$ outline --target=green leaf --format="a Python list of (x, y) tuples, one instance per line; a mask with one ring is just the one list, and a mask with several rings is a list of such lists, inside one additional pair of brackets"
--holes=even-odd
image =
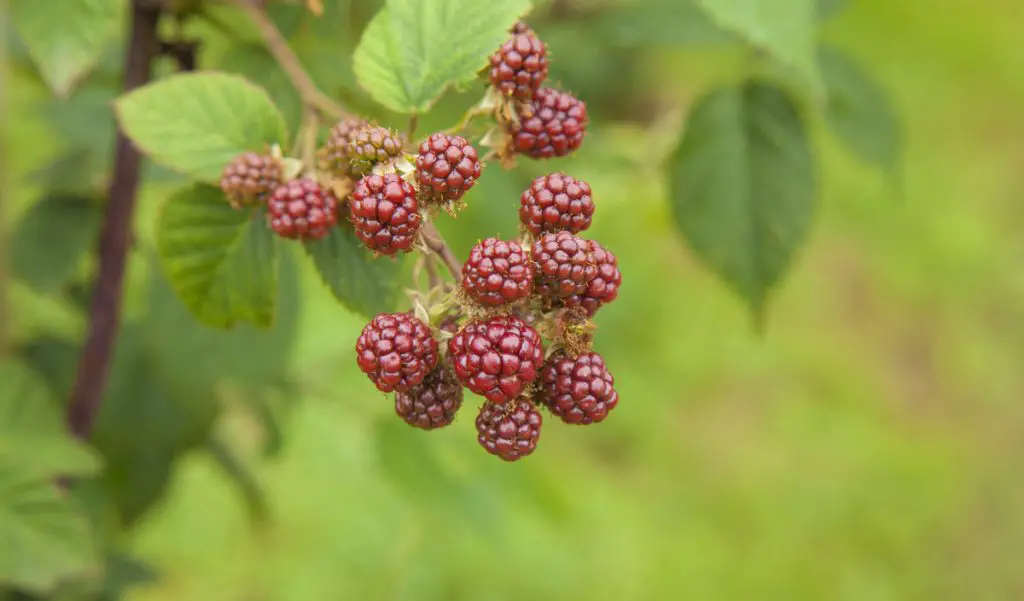
[(97, 239), (102, 215), (99, 206), (89, 198), (77, 196), (51, 194), (36, 202), (21, 219), (12, 236), (11, 249), (11, 265), (14, 274), (40, 293), (56, 293), (71, 280), (80, 261), (93, 247)]
[(818, 0), (816, 14), (818, 21), (824, 21), (833, 18), (846, 9), (850, 0)]
[(816, 62), (815, 46), (816, 40), (816, 0), (696, 0), (716, 24), (724, 29), (736, 33), (757, 49), (768, 54), (780, 63), (795, 72), (815, 97), (820, 96), (823, 88)]
[(397, 260), (387, 257), (373, 258), (351, 231), (344, 227), (337, 227), (326, 237), (320, 240), (308, 242), (304, 245), (323, 281), (338, 300), (351, 310), (368, 316), (393, 307), (397, 294), (397, 275), (400, 265)]
[(263, 150), (275, 143), (285, 146), (287, 133), (283, 118), (265, 91), (240, 77), (221, 73), (207, 72), (175, 75), (135, 90), (120, 98), (115, 105), (118, 120), (130, 138), (156, 161), (201, 181), (217, 182), (224, 166), (245, 150)]
[(179, 191), (165, 203), (157, 225), (157, 247), (165, 273), (180, 298), (199, 319), (212, 326), (227, 328), (239, 322), (247, 322), (260, 327), (269, 327), (274, 319), (277, 285), (277, 270), (275, 241), (265, 221), (263, 209), (235, 210), (229, 206), (220, 190), (209, 186), (196, 185)]
[(63, 475), (88, 475), (98, 471), (100, 464), (97, 457), (88, 447), (74, 439), (66, 432), (58, 405), (41, 378), (22, 364), (10, 361), (0, 363), (0, 458), (6, 458), (18, 464), (20, 473), (45, 479)]
[(425, 112), (449, 85), (456, 85), (473, 79), (486, 64), (488, 58), (508, 36), (508, 30), (529, 7), (528, 0), (483, 1), (479, 0), (390, 0), (368, 25), (354, 56), (354, 67), (359, 82), (378, 102), (391, 109), (402, 113)]
[(97, 563), (88, 521), (67, 497), (59, 492), (54, 478), (59, 475), (88, 475), (98, 471), (99, 462), (91, 450), (67, 435), (56, 403), (42, 379), (19, 362), (0, 362), (0, 542), (0, 584), (9, 584), (40, 593), (48, 591), (62, 579), (96, 569)]
[[(600, 28), (611, 36), (617, 43), (630, 46), (665, 46), (716, 45), (737, 42), (737, 36), (719, 26), (698, 6), (696, 0), (642, 0), (615, 5), (600, 16)], [(577, 25), (574, 30), (579, 30)]]
[(885, 92), (877, 82), (846, 54), (836, 48), (822, 47), (819, 51), (819, 59), (827, 91), (826, 118), (829, 127), (859, 159), (893, 173), (899, 169), (902, 141), (898, 118)]
[(66, 95), (78, 80), (97, 62), (107, 45), (119, 31), (126, 3), (120, 0), (12, 0), (10, 8), (12, 20), (47, 85), (58, 95)]
[(698, 257), (748, 301), (757, 319), (762, 320), (769, 291), (787, 271), (794, 252), (806, 238), (816, 203), (816, 180), (815, 167), (803, 123), (794, 103), (781, 89), (751, 81), (741, 87), (717, 89), (703, 98), (692, 108), (682, 140), (671, 158), (669, 178), (672, 204), (677, 225)]
[[(234, 44), (229, 48), (220, 61), (220, 68), (240, 75), (261, 86), (270, 96), (281, 112), (291, 131), (297, 128), (301, 119), (302, 103), (301, 98), (291, 81), (275, 59), (269, 53), (263, 44), (251, 43)], [(282, 8), (298, 9), (302, 12), (309, 14), (305, 7), (283, 5)]]

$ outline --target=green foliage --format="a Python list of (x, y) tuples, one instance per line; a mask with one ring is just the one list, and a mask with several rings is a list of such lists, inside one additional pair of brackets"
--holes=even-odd
[(209, 182), (217, 182), (225, 165), (242, 152), (248, 150), (266, 151), (274, 143), (285, 145), (287, 133), (284, 120), (265, 91), (239, 77), (220, 73), (204, 73), (175, 75), (143, 87), (120, 98), (116, 104), (118, 120), (135, 143), (155, 160), (196, 179)]
[(270, 326), (274, 317), (277, 270), (275, 244), (272, 231), (267, 227), (265, 212), (259, 209), (237, 210), (230, 206), (219, 189), (196, 184), (179, 192), (166, 201), (158, 223), (157, 246), (165, 272), (181, 298), (199, 319), (215, 327), (230, 327), (240, 321), (263, 327)]
[(788, 269), (794, 252), (807, 236), (816, 200), (816, 174), (809, 143), (796, 106), (781, 89), (753, 81), (738, 88), (718, 89), (706, 95), (692, 110), (687, 127), (670, 163), (671, 200), (677, 225), (698, 257), (748, 301), (757, 321), (763, 320), (768, 293)]
[(399, 263), (392, 258), (374, 259), (348, 227), (334, 228), (328, 236), (320, 240), (307, 242), (304, 245), (322, 280), (336, 298), (352, 311), (366, 315), (371, 315), (394, 306), (398, 291), (396, 286)]
[(108, 43), (119, 31), (126, 3), (116, 0), (49, 0), (42, 2), (35, 0), (11, 0), (11, 18), (44, 80), (57, 95), (63, 96), (68, 94), (77, 81), (97, 62)]
[(816, 61), (815, 48), (816, 37), (814, 0), (697, 0), (712, 19), (724, 29), (735, 33), (748, 41), (755, 49), (766, 53), (794, 72), (816, 97), (823, 89)]
[(718, 45), (738, 42), (737, 36), (716, 24), (696, 0), (644, 0), (637, 2), (618, 4), (601, 16), (602, 25), (619, 44), (644, 46), (655, 45), (675, 46), (692, 45)]
[(378, 102), (397, 112), (416, 113), (427, 111), (448, 86), (461, 84), (474, 78), (477, 72), (484, 67), (488, 58), (507, 36), (507, 31), (529, 7), (529, 0), (505, 0), (501, 2), (481, 2), (477, 0), (389, 0), (386, 5), (369, 24), (354, 55), (355, 71), (360, 83)]
[(40, 292), (55, 293), (68, 284), (80, 262), (95, 244), (99, 229), (101, 214), (90, 197), (52, 194), (38, 200), (22, 218), (12, 236), (11, 264), (14, 274)]
[(14, 585), (35, 592), (45, 592), (67, 577), (81, 575), (98, 568), (88, 521), (80, 514), (72, 501), (58, 489), (55, 478), (62, 476), (82, 476), (96, 473), (100, 463), (89, 449), (69, 436), (63, 427), (56, 402), (36, 375), (19, 363), (3, 362), (0, 366), (0, 505), (0, 568), (0, 584)]
[(885, 92), (878, 83), (851, 58), (839, 50), (828, 46), (819, 48), (819, 61), (828, 96), (825, 114), (829, 127), (857, 157), (863, 161), (892, 173), (898, 171), (902, 149), (901, 131), (895, 112)]

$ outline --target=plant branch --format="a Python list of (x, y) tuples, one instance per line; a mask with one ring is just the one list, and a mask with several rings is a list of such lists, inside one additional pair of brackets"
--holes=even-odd
[[(87, 438), (98, 413), (108, 374), (119, 327), (124, 275), (130, 244), (132, 219), (140, 177), (141, 156), (119, 127), (116, 140), (114, 169), (99, 245), (99, 265), (97, 278), (92, 295), (87, 336), (78, 365), (76, 377), (69, 402), (67, 418), (70, 431), (79, 438)], [(131, 30), (125, 53), (124, 90), (128, 91), (146, 84), (150, 79), (153, 62), (161, 51), (157, 31), (162, 9), (141, 0), (135, 0), (132, 5)]]
[(442, 289), (443, 283), (437, 270), (436, 261), (437, 257), (432, 253), (425, 255), (424, 260), (425, 269), (427, 273), (428, 283), (430, 290)]
[(285, 72), (307, 106), (313, 107), (328, 117), (340, 120), (346, 113), (343, 108), (320, 90), (305, 69), (287, 41), (261, 6), (257, 0), (230, 0), (233, 4), (239, 7), (251, 19), (261, 35), (268, 50)]
[(421, 235), (424, 242), (429, 249), (444, 263), (453, 279), (457, 283), (461, 283), (462, 279), (461, 271), (462, 267), (460, 262), (451, 249), (446, 243), (442, 235), (433, 223), (427, 222), (421, 227)]

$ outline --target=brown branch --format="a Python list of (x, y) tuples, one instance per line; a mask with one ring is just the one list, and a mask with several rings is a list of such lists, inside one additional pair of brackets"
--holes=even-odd
[(450, 274), (456, 283), (461, 283), (462, 277), (461, 271), (462, 267), (460, 262), (451, 249), (446, 243), (442, 235), (433, 223), (427, 222), (421, 229), (421, 235), (423, 240), (427, 246), (446, 266)]
[(442, 289), (443, 283), (437, 270), (436, 261), (436, 255), (432, 254), (425, 254), (424, 259), (425, 270), (427, 271), (428, 283), (430, 290)]
[[(67, 418), (69, 429), (79, 438), (87, 438), (97, 415), (108, 375), (119, 325), (124, 276), (130, 244), (132, 218), (140, 177), (140, 155), (120, 128), (116, 138), (114, 170), (99, 245), (99, 264), (97, 280), (93, 290), (88, 329), (69, 403)], [(157, 31), (162, 9), (142, 0), (135, 0), (132, 6), (131, 31), (125, 54), (124, 89), (128, 91), (146, 84), (150, 79), (153, 62), (161, 51)]]
[(305, 69), (283, 36), (257, 0), (231, 0), (233, 4), (239, 7), (253, 22), (260, 33), (268, 50), (283, 69), (305, 104), (315, 108), (328, 117), (339, 119), (346, 115), (343, 108), (320, 90)]

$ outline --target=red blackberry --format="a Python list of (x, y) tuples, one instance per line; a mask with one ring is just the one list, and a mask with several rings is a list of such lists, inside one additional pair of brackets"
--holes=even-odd
[(348, 176), (353, 174), (350, 151), (351, 151), (350, 142), (358, 131), (366, 128), (368, 124), (366, 120), (356, 117), (350, 117), (342, 120), (332, 129), (320, 154), (323, 168), (339, 176)]
[(617, 404), (618, 395), (614, 388), (614, 378), (608, 370), (601, 355), (593, 352), (585, 353), (574, 359), (562, 351), (558, 351), (547, 360), (539, 378), (538, 397), (551, 411), (566, 423), (584, 425), (602, 421)]
[(554, 173), (534, 179), (531, 185), (521, 196), (520, 220), (529, 232), (536, 235), (546, 232), (565, 230), (575, 234), (584, 231), (590, 226), (595, 207), (591, 197), (591, 188), (587, 183), (562, 173)]
[(542, 423), (541, 415), (529, 400), (520, 398), (512, 406), (495, 404), (489, 402), (484, 404), (475, 422), (478, 433), (478, 442), (489, 453), (507, 461), (515, 461), (530, 454), (536, 449)]
[(449, 354), (452, 359), (456, 376), (471, 391), (499, 404), (507, 403), (519, 395), (527, 385), (535, 379), (543, 363), (543, 348), (540, 334), (515, 316), (501, 315), (483, 321), (471, 322), (449, 340)]
[(439, 366), (428, 375), (421, 384), (414, 386), (406, 392), (395, 392), (395, 411), (407, 424), (426, 430), (443, 427), (452, 423), (462, 403), (463, 389), (449, 369), (443, 366)]
[(536, 159), (542, 159), (565, 156), (579, 148), (584, 136), (588, 119), (585, 104), (571, 94), (552, 88), (540, 88), (531, 103), (519, 111), (519, 123), (511, 123), (509, 127), (514, 150)]
[(474, 246), (462, 270), (464, 290), (475, 300), (484, 305), (495, 306), (514, 301), (527, 297), (532, 292), (533, 274), (527, 253), (517, 242), (488, 238)]
[(622, 277), (617, 265), (617, 259), (612, 252), (604, 248), (594, 240), (589, 240), (589, 245), (591, 254), (597, 267), (597, 275), (589, 284), (583, 293), (565, 299), (564, 304), (570, 307), (583, 307), (587, 312), (592, 317), (602, 305), (612, 302), (617, 296)]
[(403, 141), (398, 132), (379, 126), (369, 125), (355, 131), (349, 137), (344, 151), (351, 163), (352, 172), (356, 174), (364, 174), (370, 172), (375, 164), (389, 161), (403, 154)]
[(268, 204), (268, 210), (271, 228), (280, 236), (292, 239), (315, 240), (325, 237), (337, 222), (337, 202), (332, 192), (323, 188), (313, 179), (297, 179), (282, 184), (276, 188)]
[(380, 313), (363, 330), (356, 343), (357, 362), (361, 370), (369, 376), (379, 390), (386, 392), (396, 391), (405, 392), (422, 383), (438, 362), (438, 346), (427, 324), (408, 313)]
[(281, 162), (271, 156), (254, 152), (245, 152), (234, 159), (224, 168), (219, 185), (233, 207), (263, 205), (281, 182), (282, 168)]
[(551, 300), (582, 294), (587, 290), (589, 284), (597, 275), (597, 266), (590, 252), (588, 242), (566, 231), (546, 234), (535, 241), (532, 248), (532, 259), (534, 268), (537, 293), (543, 297)]
[(355, 229), (356, 234), (370, 249), (389, 256), (401, 250), (408, 251), (412, 245), (422, 222), (414, 188), (397, 174), (392, 173), (383, 175), (371, 174), (360, 179), (356, 184), (350, 198), (350, 211), (349, 218)]
[(433, 196), (448, 201), (457, 201), (475, 184), (481, 173), (481, 165), (474, 147), (470, 145), (466, 139), (460, 136), (452, 136), (442, 133), (435, 133), (421, 144), (416, 162), (418, 181), (423, 189), (431, 191)]
[(548, 74), (548, 63), (545, 45), (530, 28), (520, 22), (512, 31), (512, 36), (490, 57), (490, 80), (493, 86), (504, 95), (527, 101), (531, 99)]

